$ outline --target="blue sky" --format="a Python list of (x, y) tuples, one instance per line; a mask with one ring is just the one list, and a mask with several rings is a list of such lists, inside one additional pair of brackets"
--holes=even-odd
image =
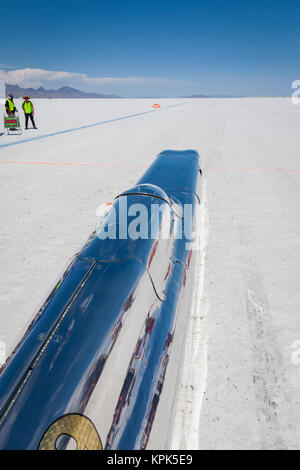
[(11, 7), (7, 1), (0, 7), (3, 14), (0, 62), (0, 79), (24, 86), (44, 86), (48, 88), (56, 88), (67, 84), (85, 90), (120, 94), (124, 96), (156, 95), (177, 96), (194, 93), (240, 95), (291, 95), (291, 82), (300, 78), (300, 2), (295, 0), (183, 0), (145, 0), (109, 1), (55, 0), (49, 2), (28, 0), (24, 2), (16, 0)]

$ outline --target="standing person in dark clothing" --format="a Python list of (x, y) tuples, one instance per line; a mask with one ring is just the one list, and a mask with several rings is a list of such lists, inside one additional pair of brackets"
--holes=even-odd
[(22, 108), (24, 112), (25, 118), (25, 129), (28, 129), (28, 123), (30, 117), (30, 119), (34, 129), (37, 129), (34, 119), (34, 107), (31, 101), (29, 96), (25, 96), (23, 97), (24, 101), (22, 105)]
[(8, 116), (15, 116), (15, 111), (16, 113), (17, 109), (15, 106), (13, 99), (13, 95), (11, 94), (9, 94), (5, 104), (5, 109)]

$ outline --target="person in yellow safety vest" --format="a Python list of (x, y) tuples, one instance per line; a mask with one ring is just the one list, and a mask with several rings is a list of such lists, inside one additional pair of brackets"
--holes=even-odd
[(17, 109), (15, 106), (13, 99), (13, 95), (11, 94), (9, 94), (5, 104), (5, 109), (8, 116), (15, 116), (15, 111), (16, 113)]
[(34, 107), (31, 101), (29, 96), (25, 96), (23, 97), (24, 101), (22, 107), (24, 112), (25, 118), (25, 129), (28, 129), (28, 125), (29, 117), (31, 121), (34, 129), (37, 129), (34, 119)]

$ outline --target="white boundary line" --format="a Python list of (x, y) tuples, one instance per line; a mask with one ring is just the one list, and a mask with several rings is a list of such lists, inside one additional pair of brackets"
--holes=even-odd
[(183, 450), (184, 449), (193, 450), (199, 448), (199, 426), (203, 400), (205, 392), (207, 375), (207, 345), (208, 341), (207, 322), (207, 315), (209, 308), (209, 304), (207, 300), (203, 299), (205, 259), (209, 230), (208, 215), (206, 201), (206, 183), (203, 179), (202, 188), (202, 199), (200, 207), (200, 217), (199, 238), (200, 248), (197, 255), (197, 259), (195, 277), (195, 284), (193, 294), (192, 304), (185, 347), (184, 362), (180, 390), (177, 403), (171, 448)]

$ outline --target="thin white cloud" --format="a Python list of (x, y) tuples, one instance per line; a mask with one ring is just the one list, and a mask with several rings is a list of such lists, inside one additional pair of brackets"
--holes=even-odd
[(161, 90), (162, 93), (169, 89), (185, 89), (188, 85), (192, 85), (192, 82), (181, 81), (168, 78), (138, 77), (89, 77), (83, 73), (74, 73), (63, 71), (52, 71), (41, 69), (28, 68), (12, 70), (0, 69), (0, 79), (10, 84), (14, 84), (23, 87), (31, 87), (36, 88), (40, 87), (51, 88), (56, 88), (67, 85), (77, 87), (85, 91), (89, 91), (115, 93), (121, 94), (122, 93), (144, 93)]
[(49, 71), (41, 69), (37, 69), (25, 68), (26, 69), (6, 70), (0, 70), (0, 79), (8, 83), (25, 87), (31, 86), (32, 87), (38, 87), (43, 85), (44, 83), (56, 81), (57, 80), (80, 78), (82, 74), (73, 74), (66, 72), (61, 72)]

